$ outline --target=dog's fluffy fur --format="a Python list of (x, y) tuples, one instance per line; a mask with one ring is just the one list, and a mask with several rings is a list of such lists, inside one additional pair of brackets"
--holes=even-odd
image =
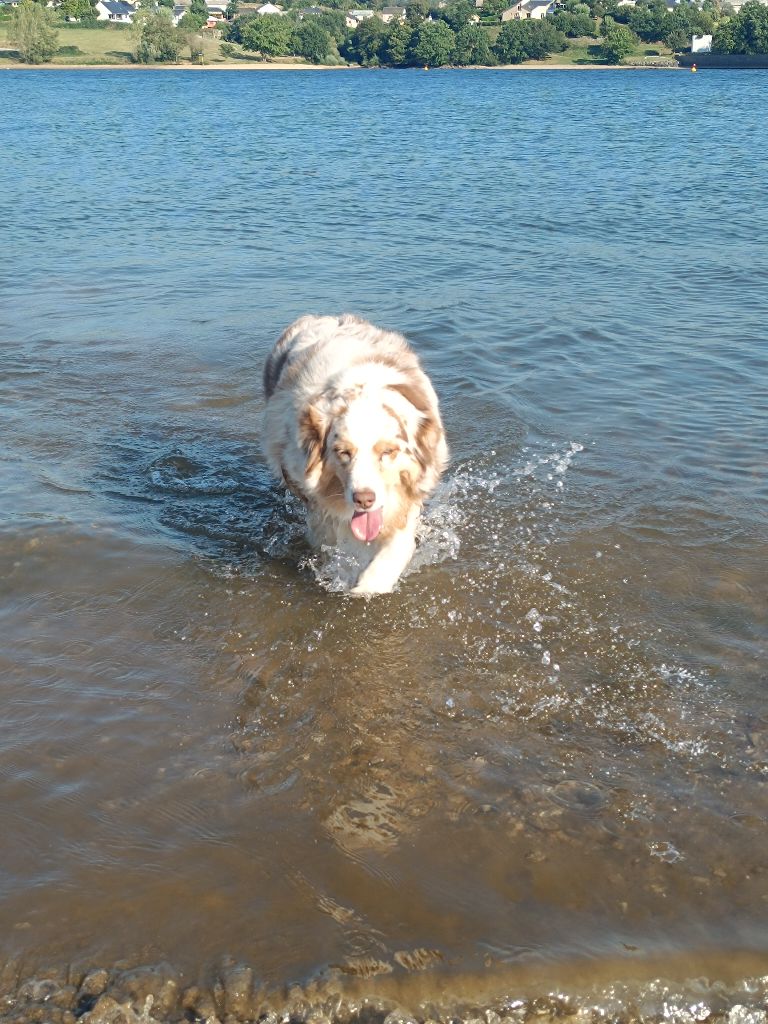
[(268, 358), (263, 376), (266, 401), (263, 437), (264, 450), (271, 468), (307, 506), (310, 541), (317, 545), (330, 544), (354, 554), (363, 568), (351, 592), (365, 594), (390, 592), (412, 557), (420, 508), (438, 482), (448, 454), (435, 391), (403, 335), (380, 329), (357, 316), (307, 316), (298, 319), (285, 330)]

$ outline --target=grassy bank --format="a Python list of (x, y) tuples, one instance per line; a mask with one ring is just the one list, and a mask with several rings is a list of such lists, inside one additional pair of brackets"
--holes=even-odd
[[(130, 27), (117, 25), (100, 25), (92, 28), (61, 26), (58, 33), (59, 50), (51, 63), (58, 65), (130, 65), (135, 41)], [(17, 63), (18, 59), (8, 40), (8, 20), (3, 18), (0, 22), (0, 64)], [(202, 39), (203, 61), (225, 63), (227, 59), (220, 53), (220, 40), (207, 36)]]
[[(134, 39), (130, 27), (105, 24), (97, 27), (63, 26), (59, 29), (59, 49), (52, 62), (56, 66), (130, 65)], [(528, 62), (526, 66), (581, 66), (605, 64), (596, 40), (585, 37), (571, 40), (566, 51), (554, 54), (542, 61)], [(221, 41), (206, 32), (202, 37), (203, 64), (227, 67), (252, 67), (261, 63), (251, 54), (243, 52), (236, 47), (231, 55), (221, 54)], [(16, 65), (19, 58), (8, 42), (8, 18), (0, 18), (0, 67)], [(641, 43), (636, 48), (636, 52), (629, 55), (629, 60), (670, 55), (671, 51), (660, 45), (651, 46)], [(267, 63), (271, 66), (308, 66), (301, 58), (284, 57)], [(496, 26), (488, 30), (492, 40), (500, 29)], [(189, 66), (190, 60), (180, 62)]]

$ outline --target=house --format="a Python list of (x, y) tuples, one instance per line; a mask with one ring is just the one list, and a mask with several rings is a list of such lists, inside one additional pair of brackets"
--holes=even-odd
[(314, 16), (323, 14), (324, 12), (323, 8), (315, 6), (299, 9), (298, 14), (299, 20), (303, 20), (307, 16)]
[(115, 23), (131, 24), (136, 11), (134, 5), (124, 0), (97, 0), (95, 5), (96, 17), (98, 21), (107, 21)]
[(284, 11), (281, 7), (270, 2), (266, 2), (256, 9), (256, 13), (259, 15), (274, 14), (283, 15)]
[(712, 34), (705, 34), (700, 36), (693, 35), (692, 39), (691, 50), (692, 53), (707, 53), (711, 52), (712, 38)]
[(526, 12), (526, 16), (534, 19), (539, 20), (550, 14), (554, 13), (556, 4), (551, 0), (528, 0), (523, 4), (523, 8)]
[(501, 12), (501, 21), (505, 22), (513, 20), (522, 20), (528, 18), (539, 20), (554, 12), (555, 8), (554, 0), (519, 0), (514, 5)]
[(402, 7), (384, 6), (380, 16), (386, 25), (394, 20), (401, 20), (405, 18), (406, 13), (406, 9)]
[(347, 12), (345, 19), (345, 23), (348, 28), (355, 28), (361, 22), (375, 16), (375, 11), (368, 9), (355, 9)]
[(518, 0), (518, 2), (505, 10), (502, 11), (502, 22), (517, 22), (527, 17), (531, 17), (539, 20), (554, 11), (555, 7), (553, 0)]
[(618, 0), (617, 7), (635, 7), (637, 3), (637, 0)]

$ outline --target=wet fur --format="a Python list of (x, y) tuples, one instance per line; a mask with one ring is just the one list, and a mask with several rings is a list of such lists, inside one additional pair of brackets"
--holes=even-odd
[[(316, 544), (334, 544), (354, 554), (363, 567), (353, 593), (378, 593), (391, 591), (413, 554), (415, 530), (421, 506), (437, 484), (447, 460), (447, 449), (435, 391), (403, 335), (382, 330), (352, 314), (336, 317), (302, 316), (281, 335), (267, 360), (264, 373), (265, 407), (263, 445), (271, 469), (307, 507), (310, 539)], [(359, 541), (349, 525), (359, 504), (353, 498), (364, 493), (375, 493), (374, 513), (382, 517), (380, 532), (371, 542)]]

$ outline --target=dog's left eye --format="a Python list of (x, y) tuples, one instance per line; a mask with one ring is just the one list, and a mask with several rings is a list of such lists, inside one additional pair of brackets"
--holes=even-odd
[(382, 459), (385, 457), (393, 457), (397, 453), (398, 449), (394, 448), (388, 448), (383, 450), (380, 454), (380, 458)]

